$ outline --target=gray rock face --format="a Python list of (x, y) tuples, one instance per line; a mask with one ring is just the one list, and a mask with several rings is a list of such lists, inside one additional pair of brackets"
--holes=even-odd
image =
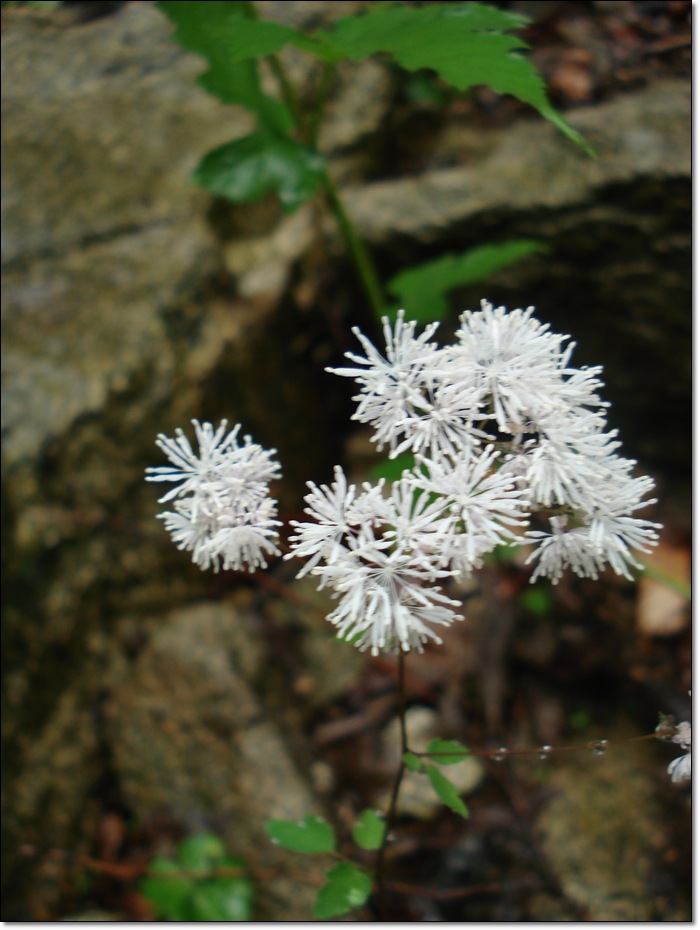
[[(506, 134), (492, 133), (491, 143), (476, 163), (426, 172), (422, 175), (375, 183), (344, 191), (350, 212), (364, 236), (379, 246), (406, 237), (428, 243), (447, 239), (458, 230), (468, 234), (499, 213), (504, 216), (575, 208), (605, 199), (604, 189), (651, 179), (689, 178), (688, 124), (692, 88), (684, 82), (664, 81), (631, 95), (569, 115), (571, 122), (597, 151), (592, 159), (543, 121), (519, 123)], [(460, 131), (451, 126), (449, 137), (457, 159), (468, 146), (475, 131), (467, 126)]]
[[(655, 756), (646, 743), (610, 749), (604, 756), (590, 755), (556, 761), (548, 786), (552, 794), (537, 823), (537, 830), (550, 863), (566, 895), (586, 910), (591, 921), (624, 921), (687, 920), (686, 902), (677, 904), (677, 913), (660, 914), (648, 888), (653, 859), (664, 846), (664, 825), (655, 791), (653, 772)], [(611, 736), (626, 737), (633, 735), (622, 728)], [(558, 919), (544, 914), (541, 919)]]
[(240, 856), (252, 870), (273, 870), (281, 874), (259, 884), (257, 919), (307, 920), (316, 894), (312, 885), (302, 885), (284, 876), (301, 868), (320, 879), (331, 863), (312, 859), (310, 863), (273, 845), (263, 827), (268, 818), (299, 819), (310, 813), (321, 813), (305, 781), (296, 768), (278, 729), (268, 720), (249, 682), (264, 673), (262, 653), (249, 618), (224, 604), (202, 603), (168, 615), (124, 682), (114, 690), (107, 711), (115, 765), (127, 803), (140, 818), (164, 811), (191, 832), (216, 826), (232, 854)]

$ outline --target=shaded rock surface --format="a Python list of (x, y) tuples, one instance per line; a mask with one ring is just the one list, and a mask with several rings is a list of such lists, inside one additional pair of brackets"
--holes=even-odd
[[(161, 806), (193, 828), (214, 818), (233, 849), (253, 858), (269, 851), (260, 818), (314, 810), (314, 798), (265, 707), (261, 633), (254, 622), (243, 638), (230, 610), (210, 603), (226, 589), (187, 563), (154, 519), (156, 493), (142, 481), (144, 466), (157, 463), (154, 437), (192, 418), (241, 420), (259, 443), (278, 447), (286, 478), (278, 491), (284, 508), (297, 514), (305, 479), (326, 480), (346, 438), (349, 390), (322, 372), (350, 345), (349, 323), (369, 322), (356, 285), (350, 281), (336, 234), (313, 203), (286, 218), (272, 200), (240, 208), (215, 202), (189, 184), (188, 175), (205, 151), (253, 128), (249, 114), (219, 104), (193, 84), (203, 64), (171, 43), (169, 25), (150, 2), (123, 4), (112, 17), (83, 22), (30, 9), (3, 10), (3, 447), (3, 746), (4, 805), (3, 868), (9, 920), (53, 916), (66, 891), (55, 866), (35, 868), (17, 857), (22, 842), (89, 853), (103, 784), (114, 777), (118, 797), (143, 816)], [(689, 369), (689, 88), (667, 81), (571, 117), (600, 153), (591, 162), (537, 120), (476, 134), (449, 119), (425, 145), (435, 158), (422, 175), (364, 184), (365, 179), (392, 175), (382, 138), (394, 129), (395, 79), (380, 63), (341, 68), (322, 139), (349, 205), (387, 275), (437, 254), (514, 236), (541, 236), (553, 245), (551, 257), (529, 259), (484, 287), (458, 293), (459, 306), (474, 305), (483, 294), (512, 305), (535, 302), (542, 317), (580, 341), (578, 362), (604, 362), (616, 426), (630, 427), (631, 451), (664, 468), (668, 486), (685, 487)], [(335, 694), (344, 678), (327, 661), (332, 644), (312, 634), (302, 651), (316, 700)], [(263, 15), (317, 25), (326, 3), (262, 3)], [(273, 892), (264, 905), (269, 920), (308, 912), (292, 883)], [(318, 630), (321, 605), (312, 619), (289, 607), (299, 628)], [(349, 15), (363, 4), (335, 3), (332, 15)]]
[[(541, 836), (543, 847), (566, 895), (586, 909), (592, 921), (643, 921), (687, 919), (687, 902), (676, 901), (669, 912), (667, 902), (661, 913), (651, 891), (650, 880), (654, 859), (662, 858), (668, 838), (665, 834), (662, 808), (655, 789), (653, 774), (655, 755), (644, 743), (612, 748), (602, 756), (591, 755), (557, 761), (548, 784), (551, 799), (540, 815), (536, 828)], [(629, 731), (621, 729), (615, 736), (630, 736)], [(541, 919), (556, 920), (555, 916), (542, 915)]]
[(315, 889), (284, 875), (301, 869), (320, 879), (330, 864), (314, 858), (308, 862), (271, 844), (263, 825), (268, 818), (299, 819), (310, 813), (322, 813), (291, 757), (279, 730), (269, 720), (250, 683), (265, 676), (262, 650), (256, 641), (255, 620), (225, 604), (202, 603), (177, 611), (165, 618), (123, 683), (115, 688), (106, 710), (115, 768), (127, 803), (139, 818), (163, 811), (190, 832), (216, 828), (232, 853), (241, 857), (251, 869), (277, 870), (281, 874), (263, 882), (256, 912), (258, 919), (305, 920), (311, 911)]

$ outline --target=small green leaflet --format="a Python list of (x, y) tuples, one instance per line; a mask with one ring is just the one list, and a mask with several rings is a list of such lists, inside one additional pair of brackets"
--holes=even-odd
[[(459, 742), (452, 740), (433, 739), (427, 747), (427, 751), (430, 755), (430, 760), (439, 765), (450, 765), (458, 763), (464, 760), (469, 754), (469, 750)], [(445, 755), (439, 755), (439, 753), (445, 753)]]
[(225, 855), (224, 845), (218, 836), (211, 834), (195, 834), (182, 840), (178, 847), (178, 856), (184, 870), (193, 872), (200, 871), (211, 871)]
[(355, 842), (362, 848), (366, 850), (375, 850), (381, 847), (386, 829), (386, 823), (378, 813), (370, 809), (366, 809), (361, 815), (354, 825), (352, 831)]
[(331, 826), (323, 817), (308, 815), (302, 820), (297, 822), (292, 821), (271, 819), (265, 823), (265, 828), (272, 841), (286, 849), (296, 852), (305, 853), (329, 853), (335, 850), (335, 836)]
[(313, 911), (314, 917), (318, 919), (323, 919), (344, 913), (363, 904), (367, 899), (371, 891), (372, 883), (370, 876), (366, 871), (350, 863), (341, 863), (332, 868), (327, 874), (327, 883), (320, 888)]
[(200, 163), (193, 175), (194, 182), (217, 195), (238, 202), (256, 201), (270, 190), (276, 192), (283, 207), (291, 211), (312, 197), (324, 179), (324, 164), (321, 156), (289, 138), (264, 131), (259, 131), (224, 145), (208, 153)]
[[(244, 872), (243, 860), (227, 857), (220, 839), (212, 834), (198, 834), (187, 838), (178, 845), (178, 861), (157, 857), (150, 862), (149, 873), (140, 883), (140, 891), (152, 906), (157, 916), (174, 921), (248, 921), (252, 919), (253, 884), (244, 874), (236, 875), (235, 871)], [(231, 874), (213, 874), (218, 870), (230, 870)]]
[(421, 771), (423, 767), (423, 762), (419, 757), (412, 753), (408, 752), (403, 754), (403, 760), (408, 770), (414, 772)]
[(447, 296), (453, 289), (487, 279), (496, 272), (533, 253), (547, 254), (549, 248), (537, 240), (519, 240), (511, 240), (497, 244), (478, 247), (459, 255), (451, 254), (445, 255), (398, 274), (388, 284), (389, 291), (396, 296), (410, 318), (423, 323), (442, 319), (447, 313), (449, 308)]
[(184, 869), (183, 864), (161, 857), (156, 857), (150, 862), (149, 873), (140, 883), (140, 891), (153, 907), (156, 915), (166, 917), (172, 920), (184, 920), (183, 914), (187, 912), (190, 897), (192, 893), (192, 882), (182, 876)]
[(214, 879), (199, 882), (194, 889), (190, 902), (191, 914), (190, 918), (181, 918), (198, 922), (213, 921), (211, 922), (252, 921), (252, 883), (246, 879)]
[(457, 790), (453, 783), (446, 778), (435, 766), (430, 765), (426, 767), (426, 771), (435, 792), (443, 802), (454, 811), (467, 819), (469, 815), (467, 807), (461, 799)]

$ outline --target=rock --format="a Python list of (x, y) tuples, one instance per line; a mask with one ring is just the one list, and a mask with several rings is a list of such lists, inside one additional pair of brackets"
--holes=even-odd
[[(647, 743), (629, 743), (621, 746), (612, 746), (604, 755), (564, 754), (553, 764), (551, 777), (547, 784), (550, 800), (539, 817), (536, 828), (549, 861), (566, 895), (580, 905), (593, 921), (625, 921), (688, 920), (684, 905), (679, 903), (675, 915), (658, 913), (649, 882), (654, 856), (661, 855), (664, 832), (663, 814), (657, 801), (654, 776), (654, 757)], [(610, 738), (636, 735), (621, 727)], [(534, 914), (533, 919), (547, 919)]]
[[(493, 133), (491, 150), (475, 164), (427, 172), (423, 174), (349, 188), (342, 192), (350, 213), (362, 234), (371, 242), (385, 247), (406, 238), (426, 243), (442, 241), (459, 232), (474, 236), (474, 224), (484, 224), (490, 214), (511, 215), (536, 210), (535, 222), (544, 212), (594, 204), (605, 188), (632, 183), (642, 178), (689, 178), (690, 156), (688, 125), (690, 110), (690, 88), (687, 82), (663, 81), (630, 95), (570, 114), (570, 121), (596, 150), (596, 158), (591, 158), (544, 121), (524, 121), (514, 126), (505, 134)], [(453, 146), (458, 135), (452, 128)]]
[(239, 856), (254, 870), (279, 870), (282, 876), (259, 883), (258, 920), (304, 920), (309, 917), (315, 895), (314, 887), (283, 876), (298, 869), (320, 876), (324, 861), (299, 861), (295, 855), (272, 845), (263, 827), (267, 818), (298, 819), (309, 813), (322, 813), (297, 769), (279, 731), (268, 719), (249, 682), (264, 673), (262, 655), (250, 617), (239, 615), (225, 604), (201, 603), (172, 613), (163, 623), (137, 661), (131, 675), (115, 691), (108, 705), (109, 739), (125, 800), (140, 819), (163, 811), (189, 832), (214, 824), (220, 830), (230, 854)]
[(663, 539), (657, 548), (648, 557), (649, 572), (640, 578), (637, 596), (636, 619), (637, 630), (644, 636), (674, 636), (688, 628), (690, 621), (691, 558), (689, 547), (684, 546), (675, 546)]

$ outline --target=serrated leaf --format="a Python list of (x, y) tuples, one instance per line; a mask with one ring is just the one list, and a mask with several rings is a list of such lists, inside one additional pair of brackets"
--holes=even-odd
[(421, 759), (413, 753), (408, 752), (403, 754), (403, 760), (408, 770), (413, 772), (420, 771), (423, 767), (423, 763)]
[(252, 919), (252, 883), (246, 878), (222, 878), (198, 882), (192, 893), (189, 904), (191, 916), (189, 919), (195, 921), (248, 921)]
[(286, 137), (260, 131), (226, 144), (208, 153), (200, 163), (193, 175), (194, 182), (216, 194), (236, 202), (248, 202), (257, 200), (270, 190), (275, 191), (283, 207), (291, 211), (313, 196), (324, 179), (324, 162), (319, 154)]
[(184, 871), (199, 872), (208, 872), (217, 867), (225, 855), (225, 848), (220, 838), (212, 834), (203, 833), (190, 836), (182, 840), (178, 847), (178, 853), (181, 867)]
[(422, 323), (442, 319), (448, 312), (447, 294), (455, 288), (484, 280), (499, 270), (530, 254), (537, 253), (546, 254), (549, 250), (545, 244), (534, 240), (510, 240), (499, 244), (477, 247), (460, 255), (448, 254), (398, 274), (388, 284), (389, 291), (397, 297), (410, 318)]
[(149, 866), (149, 875), (143, 878), (139, 886), (141, 894), (150, 902), (157, 916), (164, 917), (174, 921), (188, 921), (188, 905), (193, 886), (191, 881), (186, 877), (182, 875), (183, 867), (181, 863), (157, 856), (151, 862)]
[(210, 93), (226, 103), (242, 105), (254, 111), (263, 125), (283, 133), (291, 131), (295, 122), (292, 113), (285, 104), (261, 91), (256, 56), (274, 50), (286, 41), (287, 27), (250, 18), (251, 8), (247, 3), (200, 0), (162, 0), (157, 5), (176, 27), (174, 38), (182, 47), (203, 57), (209, 66), (197, 81)]
[(368, 850), (375, 850), (380, 848), (382, 844), (386, 830), (386, 824), (383, 818), (374, 810), (366, 809), (361, 815), (354, 825), (352, 831), (355, 842), (362, 848)]
[[(469, 750), (459, 742), (454, 740), (445, 740), (437, 738), (431, 741), (426, 750), (430, 755), (431, 762), (441, 765), (449, 765), (458, 763), (464, 760), (469, 754)], [(441, 753), (445, 753), (445, 755), (438, 755)]]
[(457, 789), (453, 783), (448, 779), (434, 766), (427, 766), (426, 771), (432, 786), (439, 798), (450, 808), (457, 813), (466, 818), (470, 815), (466, 806), (459, 796)]
[(466, 3), (437, 4), (421, 7), (375, 5), (362, 16), (338, 20), (323, 37), (350, 57), (358, 60), (379, 52), (391, 53), (399, 65), (409, 70), (432, 69), (444, 80), (461, 91), (477, 85), (488, 85), (499, 93), (510, 94), (534, 107), (572, 140), (588, 149), (582, 138), (553, 107), (547, 97), (544, 84), (531, 62), (521, 54), (529, 47), (523, 39), (510, 33), (526, 24), (526, 18), (489, 6), (470, 1)]
[(299, 822), (272, 819), (265, 822), (266, 831), (272, 840), (284, 848), (301, 853), (331, 853), (335, 847), (335, 836), (331, 826), (323, 817), (308, 815)]
[(320, 888), (313, 910), (314, 918), (323, 919), (344, 913), (363, 904), (369, 896), (372, 886), (371, 878), (366, 871), (350, 863), (340, 863), (333, 868), (326, 874), (327, 882)]

